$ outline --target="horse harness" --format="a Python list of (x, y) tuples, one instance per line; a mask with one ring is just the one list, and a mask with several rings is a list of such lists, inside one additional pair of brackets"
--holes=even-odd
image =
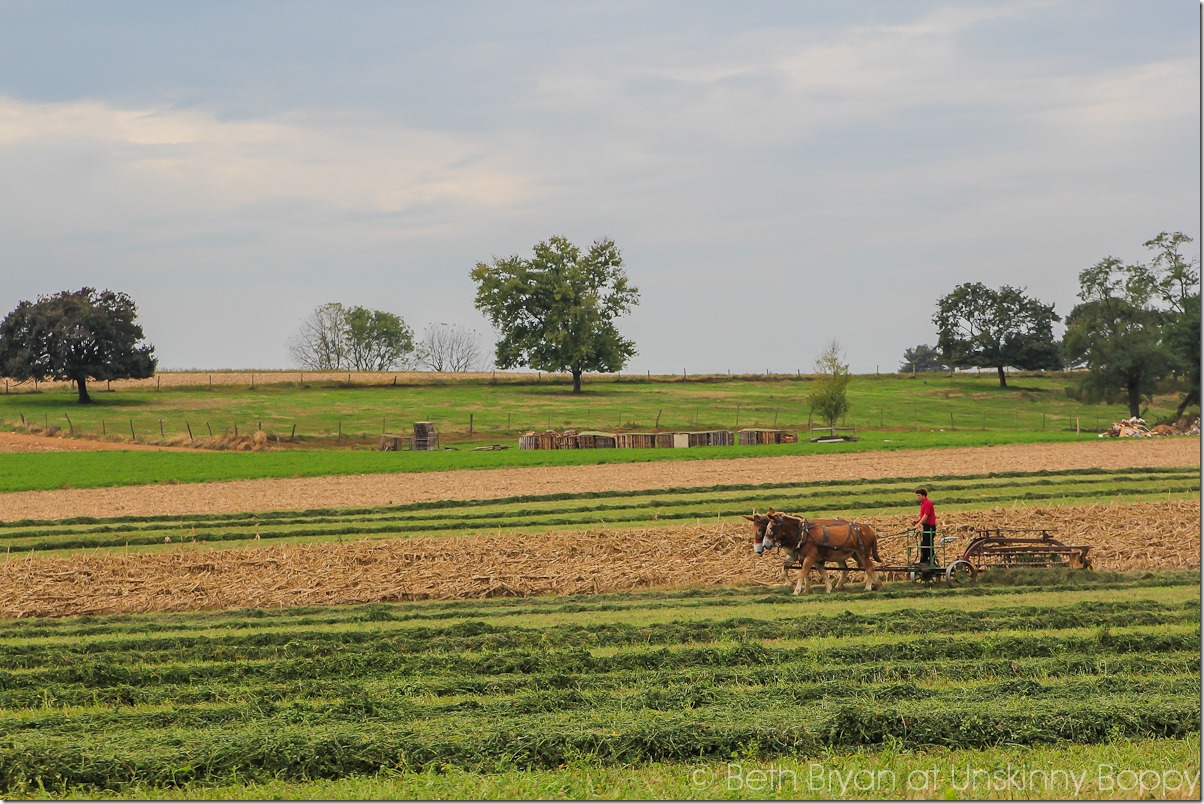
[[(800, 549), (810, 539), (820, 550), (827, 551), (837, 550), (843, 552), (849, 548), (833, 544), (828, 525), (812, 523), (809, 519), (802, 519), (802, 538), (796, 549)], [(849, 528), (849, 533), (853, 538), (855, 549), (851, 552), (864, 553), (863, 535), (861, 527), (858, 523), (839, 520)], [(811, 529), (817, 526), (822, 530), (822, 540), (811, 538), (810, 533)]]

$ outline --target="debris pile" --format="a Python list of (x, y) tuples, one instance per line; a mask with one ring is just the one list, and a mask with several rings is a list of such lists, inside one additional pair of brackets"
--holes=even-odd
[(1123, 437), (1127, 438), (1175, 435), (1199, 435), (1201, 431), (1201, 421), (1199, 417), (1191, 418), (1184, 417), (1172, 423), (1155, 425), (1153, 428), (1147, 427), (1145, 420), (1139, 417), (1134, 417), (1114, 423), (1098, 437)]
[(1151, 437), (1153, 434), (1148, 428), (1144, 419), (1135, 416), (1129, 419), (1122, 420), (1111, 425), (1108, 430), (1100, 434), (1100, 437)]

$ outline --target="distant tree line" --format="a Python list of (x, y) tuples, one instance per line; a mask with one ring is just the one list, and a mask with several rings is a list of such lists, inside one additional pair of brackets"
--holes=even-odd
[(933, 321), (938, 337), (936, 348), (924, 343), (905, 350), (899, 371), (915, 373), (975, 367), (996, 369), (1001, 387), (1007, 387), (1007, 367), (1023, 370), (1086, 368), (1081, 390), (1090, 401), (1125, 402), (1133, 416), (1140, 415), (1143, 401), (1151, 399), (1160, 381), (1173, 376), (1186, 387), (1176, 415), (1200, 404), (1201, 309), (1199, 259), (1185, 257), (1182, 251), (1193, 240), (1180, 232), (1163, 232), (1143, 245), (1154, 254), (1147, 262), (1127, 264), (1111, 255), (1079, 273), (1079, 302), (1066, 318), (1066, 332), (1062, 341), (1054, 339), (1053, 324), (1061, 321), (1053, 307), (1008, 284), (994, 290), (979, 282), (965, 283), (938, 299)]

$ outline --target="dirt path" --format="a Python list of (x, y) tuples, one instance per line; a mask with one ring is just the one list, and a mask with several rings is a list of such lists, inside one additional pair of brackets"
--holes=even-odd
[(0, 453), (27, 452), (106, 451), (117, 450), (164, 451), (195, 451), (187, 447), (178, 447), (138, 444), (120, 440), (108, 441), (81, 439), (57, 436), (0, 431)]
[(923, 477), (1011, 470), (1025, 471), (1084, 468), (1135, 468), (1155, 466), (1200, 466), (1200, 439), (1186, 436), (1151, 439), (1099, 440), (1073, 444), (1016, 445), (929, 450), (566, 467), (554, 467), (222, 482), (215, 483), (11, 493), (0, 495), (0, 520), (132, 515), (242, 512), (387, 505), (431, 500), (499, 498), (507, 496), (609, 490), (638, 490), (685, 486), (892, 477)]

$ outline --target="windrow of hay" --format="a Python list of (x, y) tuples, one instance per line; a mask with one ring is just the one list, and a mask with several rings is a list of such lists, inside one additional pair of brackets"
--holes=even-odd
[[(750, 529), (732, 521), (710, 525), (642, 530), (510, 534), (482, 533), (455, 537), (372, 540), (220, 550), (188, 549), (167, 553), (94, 554), (52, 558), (16, 558), (0, 564), (0, 616), (7, 618), (362, 603), (388, 601), (617, 592), (635, 589), (779, 583), (782, 577), (779, 560), (753, 556)], [(941, 523), (946, 533), (961, 535), (956, 547), (979, 527), (1054, 528), (1065, 543), (1091, 545), (1095, 567), (1100, 570), (1146, 570), (1200, 567), (1199, 502), (1175, 502), (1059, 508), (1003, 508), (946, 515)], [(899, 517), (862, 519), (884, 535), (881, 551), (885, 561), (901, 560), (902, 536), (892, 535), (905, 525)]]

